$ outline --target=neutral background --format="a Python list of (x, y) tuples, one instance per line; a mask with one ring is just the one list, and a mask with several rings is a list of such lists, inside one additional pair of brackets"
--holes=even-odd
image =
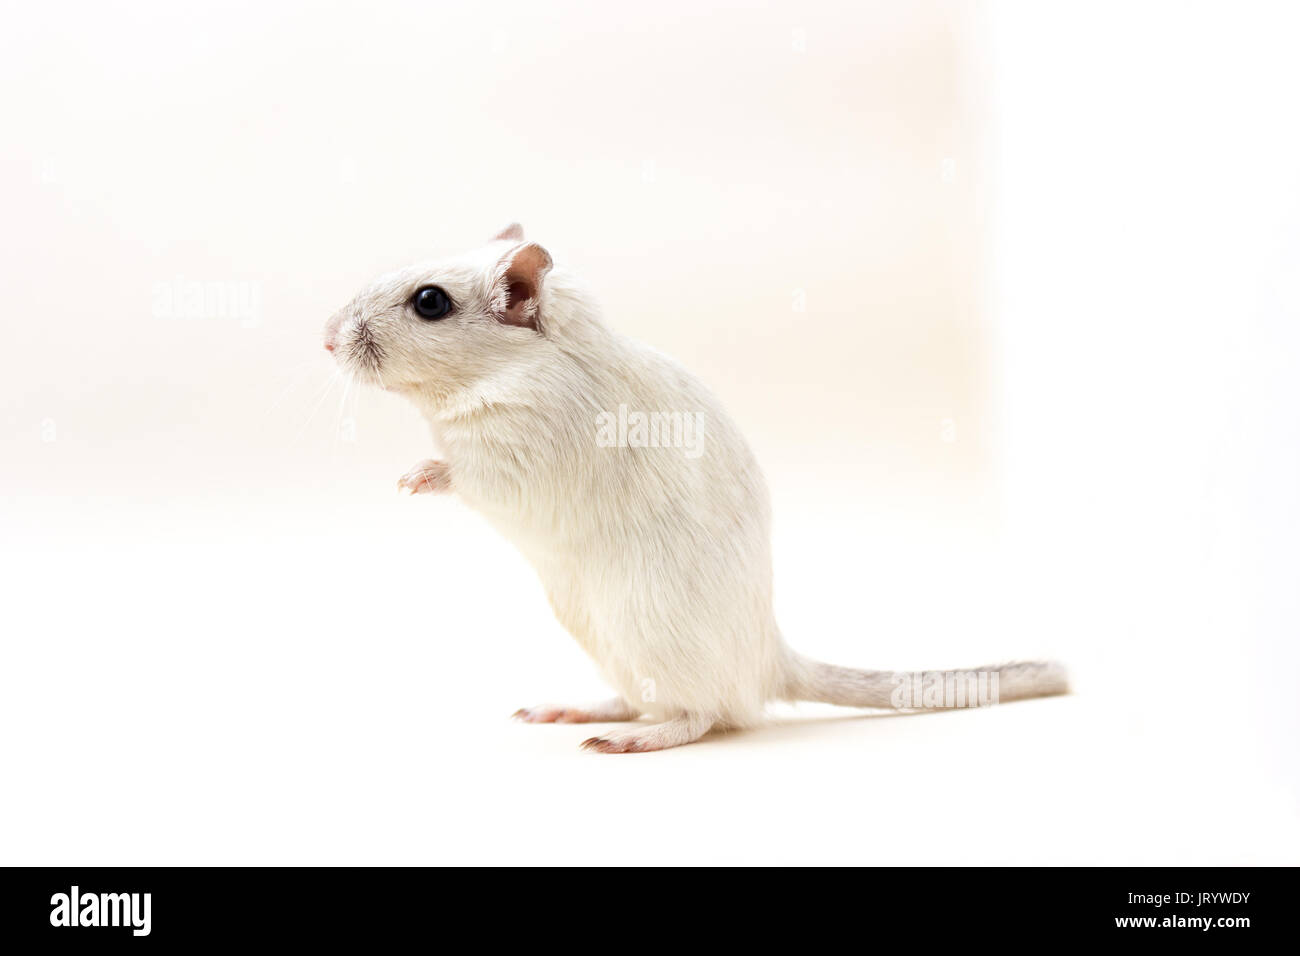
[[(6, 4), (0, 78), (7, 93), (0, 162), (1, 353), (0, 862), (35, 864), (568, 862), (1145, 863), (1300, 862), (1300, 773), (1297, 769), (1300, 283), (1300, 147), (1292, 114), (1294, 17), (1283, 5), (943, 3), (667, 3), (134, 5)], [(659, 754), (605, 759), (576, 750), (592, 728), (523, 726), (506, 719), (520, 705), (602, 697), (594, 669), (552, 618), (531, 568), (457, 500), (399, 497), (394, 479), (432, 448), (415, 412), (390, 395), (348, 387), (319, 346), (322, 322), (375, 272), (480, 242), (512, 218), (589, 282), (620, 329), (678, 356), (720, 394), (753, 443), (773, 488), (778, 616), (792, 645), (825, 660), (883, 668), (970, 666), (1013, 657), (1058, 657), (1072, 669), (1073, 696), (982, 711), (897, 718), (810, 707), (778, 711), (772, 727)]]

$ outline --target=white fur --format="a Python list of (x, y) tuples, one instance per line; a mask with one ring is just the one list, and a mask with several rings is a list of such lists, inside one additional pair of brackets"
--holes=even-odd
[[(591, 297), (563, 267), (546, 273), (535, 308), (540, 330), (501, 324), (504, 268), (523, 245), (521, 231), (506, 229), (500, 238), (467, 256), (408, 268), (379, 278), (331, 321), (328, 333), (343, 364), (366, 380), (404, 394), (420, 408), (445, 454), (451, 490), (489, 519), (534, 564), (556, 614), (630, 707), (665, 723), (652, 728), (588, 741), (595, 750), (647, 750), (687, 743), (715, 727), (745, 727), (760, 720), (768, 700), (801, 698), (881, 707), (880, 675), (808, 662), (785, 647), (773, 615), (768, 496), (758, 465), (738, 430), (710, 392), (675, 361), (606, 327)], [(599, 447), (596, 416), (622, 406), (649, 412), (702, 413), (702, 454), (688, 455), (676, 447)], [(440, 285), (456, 305), (452, 316), (433, 322), (420, 319), (409, 306), (416, 288)], [(579, 714), (578, 710), (534, 708), (523, 713)]]

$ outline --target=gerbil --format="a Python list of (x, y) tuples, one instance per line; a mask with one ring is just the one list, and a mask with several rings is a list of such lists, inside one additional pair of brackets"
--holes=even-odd
[[(593, 706), (524, 708), (515, 715), (530, 722), (632, 721), (647, 714), (657, 722), (586, 740), (584, 748), (615, 753), (659, 750), (695, 741), (714, 728), (742, 728), (759, 722), (769, 700), (814, 701), (857, 707), (896, 707), (902, 680), (891, 672), (858, 670), (821, 663), (798, 655), (785, 645), (773, 615), (768, 496), (758, 465), (738, 430), (708, 389), (676, 362), (609, 329), (584, 289), (515, 223), (473, 253), (382, 275), (328, 322), (325, 345), (353, 376), (410, 398), (425, 416), (446, 459), (420, 462), (398, 482), (412, 492), (454, 492), (489, 519), (535, 566), (558, 618), (592, 657), (619, 697)], [(1065, 673), (1054, 663), (1020, 663), (988, 668), (1001, 701), (1065, 692)], [(660, 414), (661, 431), (688, 415), (699, 424), (698, 448), (650, 441), (646, 429), (601, 441), (600, 427), (627, 411)]]

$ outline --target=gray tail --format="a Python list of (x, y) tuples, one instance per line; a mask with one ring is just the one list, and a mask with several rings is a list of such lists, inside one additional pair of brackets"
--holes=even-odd
[(822, 702), (843, 706), (894, 709), (918, 709), (930, 707), (956, 707), (1066, 694), (1070, 691), (1064, 666), (1054, 662), (1016, 662), (961, 670), (905, 672), (861, 670), (823, 663), (794, 654), (787, 699)]

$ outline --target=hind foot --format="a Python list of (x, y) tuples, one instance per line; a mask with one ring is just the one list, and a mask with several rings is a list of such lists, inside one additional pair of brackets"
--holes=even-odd
[(683, 745), (699, 739), (710, 730), (714, 723), (712, 719), (698, 716), (687, 715), (673, 719), (639, 730), (588, 738), (581, 746), (585, 750), (602, 753), (630, 753), (655, 751)]
[(636, 720), (640, 716), (640, 712), (634, 709), (623, 698), (614, 698), (607, 701), (583, 707), (573, 707), (541, 706), (522, 708), (512, 715), (515, 719), (532, 723), (576, 723), (599, 722), (619, 722)]

